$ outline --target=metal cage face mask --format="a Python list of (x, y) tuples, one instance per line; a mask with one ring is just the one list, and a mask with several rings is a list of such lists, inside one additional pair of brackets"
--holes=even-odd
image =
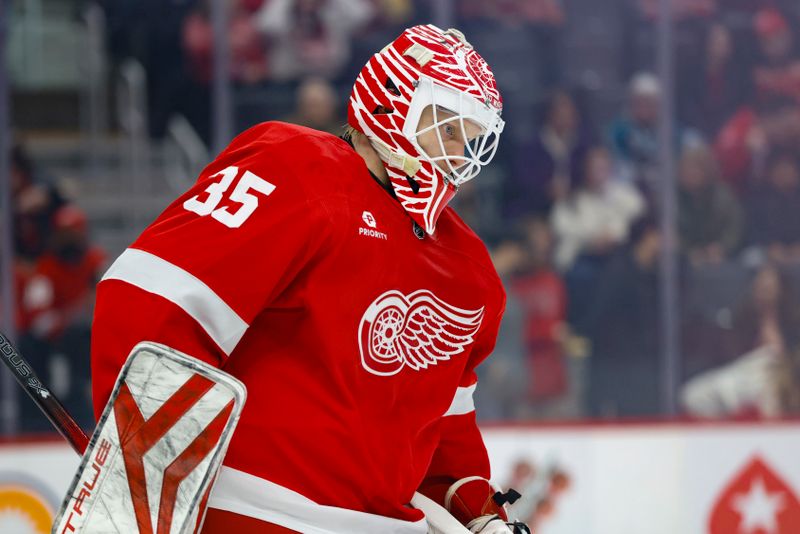
[[(444, 179), (457, 187), (477, 176), (481, 169), (489, 164), (495, 155), (504, 124), (499, 111), (485, 102), (480, 102), (472, 96), (445, 86), (440, 85), (428, 77), (421, 77), (414, 94), (404, 126), (403, 133), (414, 145), (422, 157), (429, 161), (442, 172)], [(423, 126), (420, 122), (424, 112), (429, 106), (433, 115), (431, 124)], [(462, 153), (454, 153), (448, 149), (448, 144), (463, 145)], [(425, 137), (433, 140), (432, 150), (421, 145), (420, 140)]]
[(457, 30), (444, 31), (432, 25), (412, 27), (371, 58), (357, 77), (348, 105), (348, 124), (366, 136), (382, 160), (398, 200), (410, 217), (430, 234), (434, 233), (438, 218), (456, 192), (458, 186), (475, 177), (494, 156), (504, 124), (501, 118), (502, 102), (489, 66)]

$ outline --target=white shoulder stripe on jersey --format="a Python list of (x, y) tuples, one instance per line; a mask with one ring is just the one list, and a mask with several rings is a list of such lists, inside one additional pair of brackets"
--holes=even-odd
[(122, 253), (103, 276), (102, 280), (120, 280), (162, 297), (177, 305), (198, 322), (213, 340), (228, 356), (233, 351), (249, 326), (229, 305), (201, 280), (179, 267), (155, 255), (141, 250), (129, 248)]
[(450, 407), (443, 416), (461, 415), (469, 413), (475, 410), (473, 395), (476, 389), (477, 383), (470, 386), (457, 388), (456, 393)]

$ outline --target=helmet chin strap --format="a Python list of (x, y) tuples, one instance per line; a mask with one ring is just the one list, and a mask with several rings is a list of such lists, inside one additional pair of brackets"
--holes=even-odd
[[(382, 161), (395, 168), (402, 169), (405, 174), (412, 180), (421, 167), (419, 159), (406, 154), (401, 154), (391, 149), (391, 147), (377, 138), (368, 139), (372, 146), (379, 155)], [(450, 174), (442, 172), (441, 176), (446, 185), (452, 183), (457, 191), (460, 185), (454, 180)]]
[(402, 169), (406, 175), (412, 177), (420, 170), (421, 166), (419, 159), (406, 154), (401, 154), (395, 151), (387, 144), (376, 137), (370, 137), (369, 141), (382, 160), (392, 167)]

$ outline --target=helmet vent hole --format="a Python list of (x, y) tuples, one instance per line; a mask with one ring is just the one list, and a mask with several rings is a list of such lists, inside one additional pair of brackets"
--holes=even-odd
[(391, 80), (393, 79), (387, 77), (386, 84), (385, 82), (385, 87), (392, 95), (397, 96), (401, 96), (401, 94), (395, 83)]
[(410, 176), (406, 176), (406, 178), (412, 190), (415, 195), (418, 194), (418, 193), (420, 189), (420, 185), (415, 179)]
[(386, 114), (390, 114), (394, 112), (395, 111), (391, 108), (386, 107), (382, 105), (378, 105), (373, 111), (373, 115)]

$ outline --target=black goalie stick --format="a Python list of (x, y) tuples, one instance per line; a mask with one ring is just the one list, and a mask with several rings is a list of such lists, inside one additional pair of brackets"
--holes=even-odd
[(11, 372), (16, 380), (59, 432), (79, 455), (83, 455), (89, 441), (88, 437), (59, 401), (39, 380), (31, 366), (24, 358), (3, 333), (0, 333), (0, 358)]

